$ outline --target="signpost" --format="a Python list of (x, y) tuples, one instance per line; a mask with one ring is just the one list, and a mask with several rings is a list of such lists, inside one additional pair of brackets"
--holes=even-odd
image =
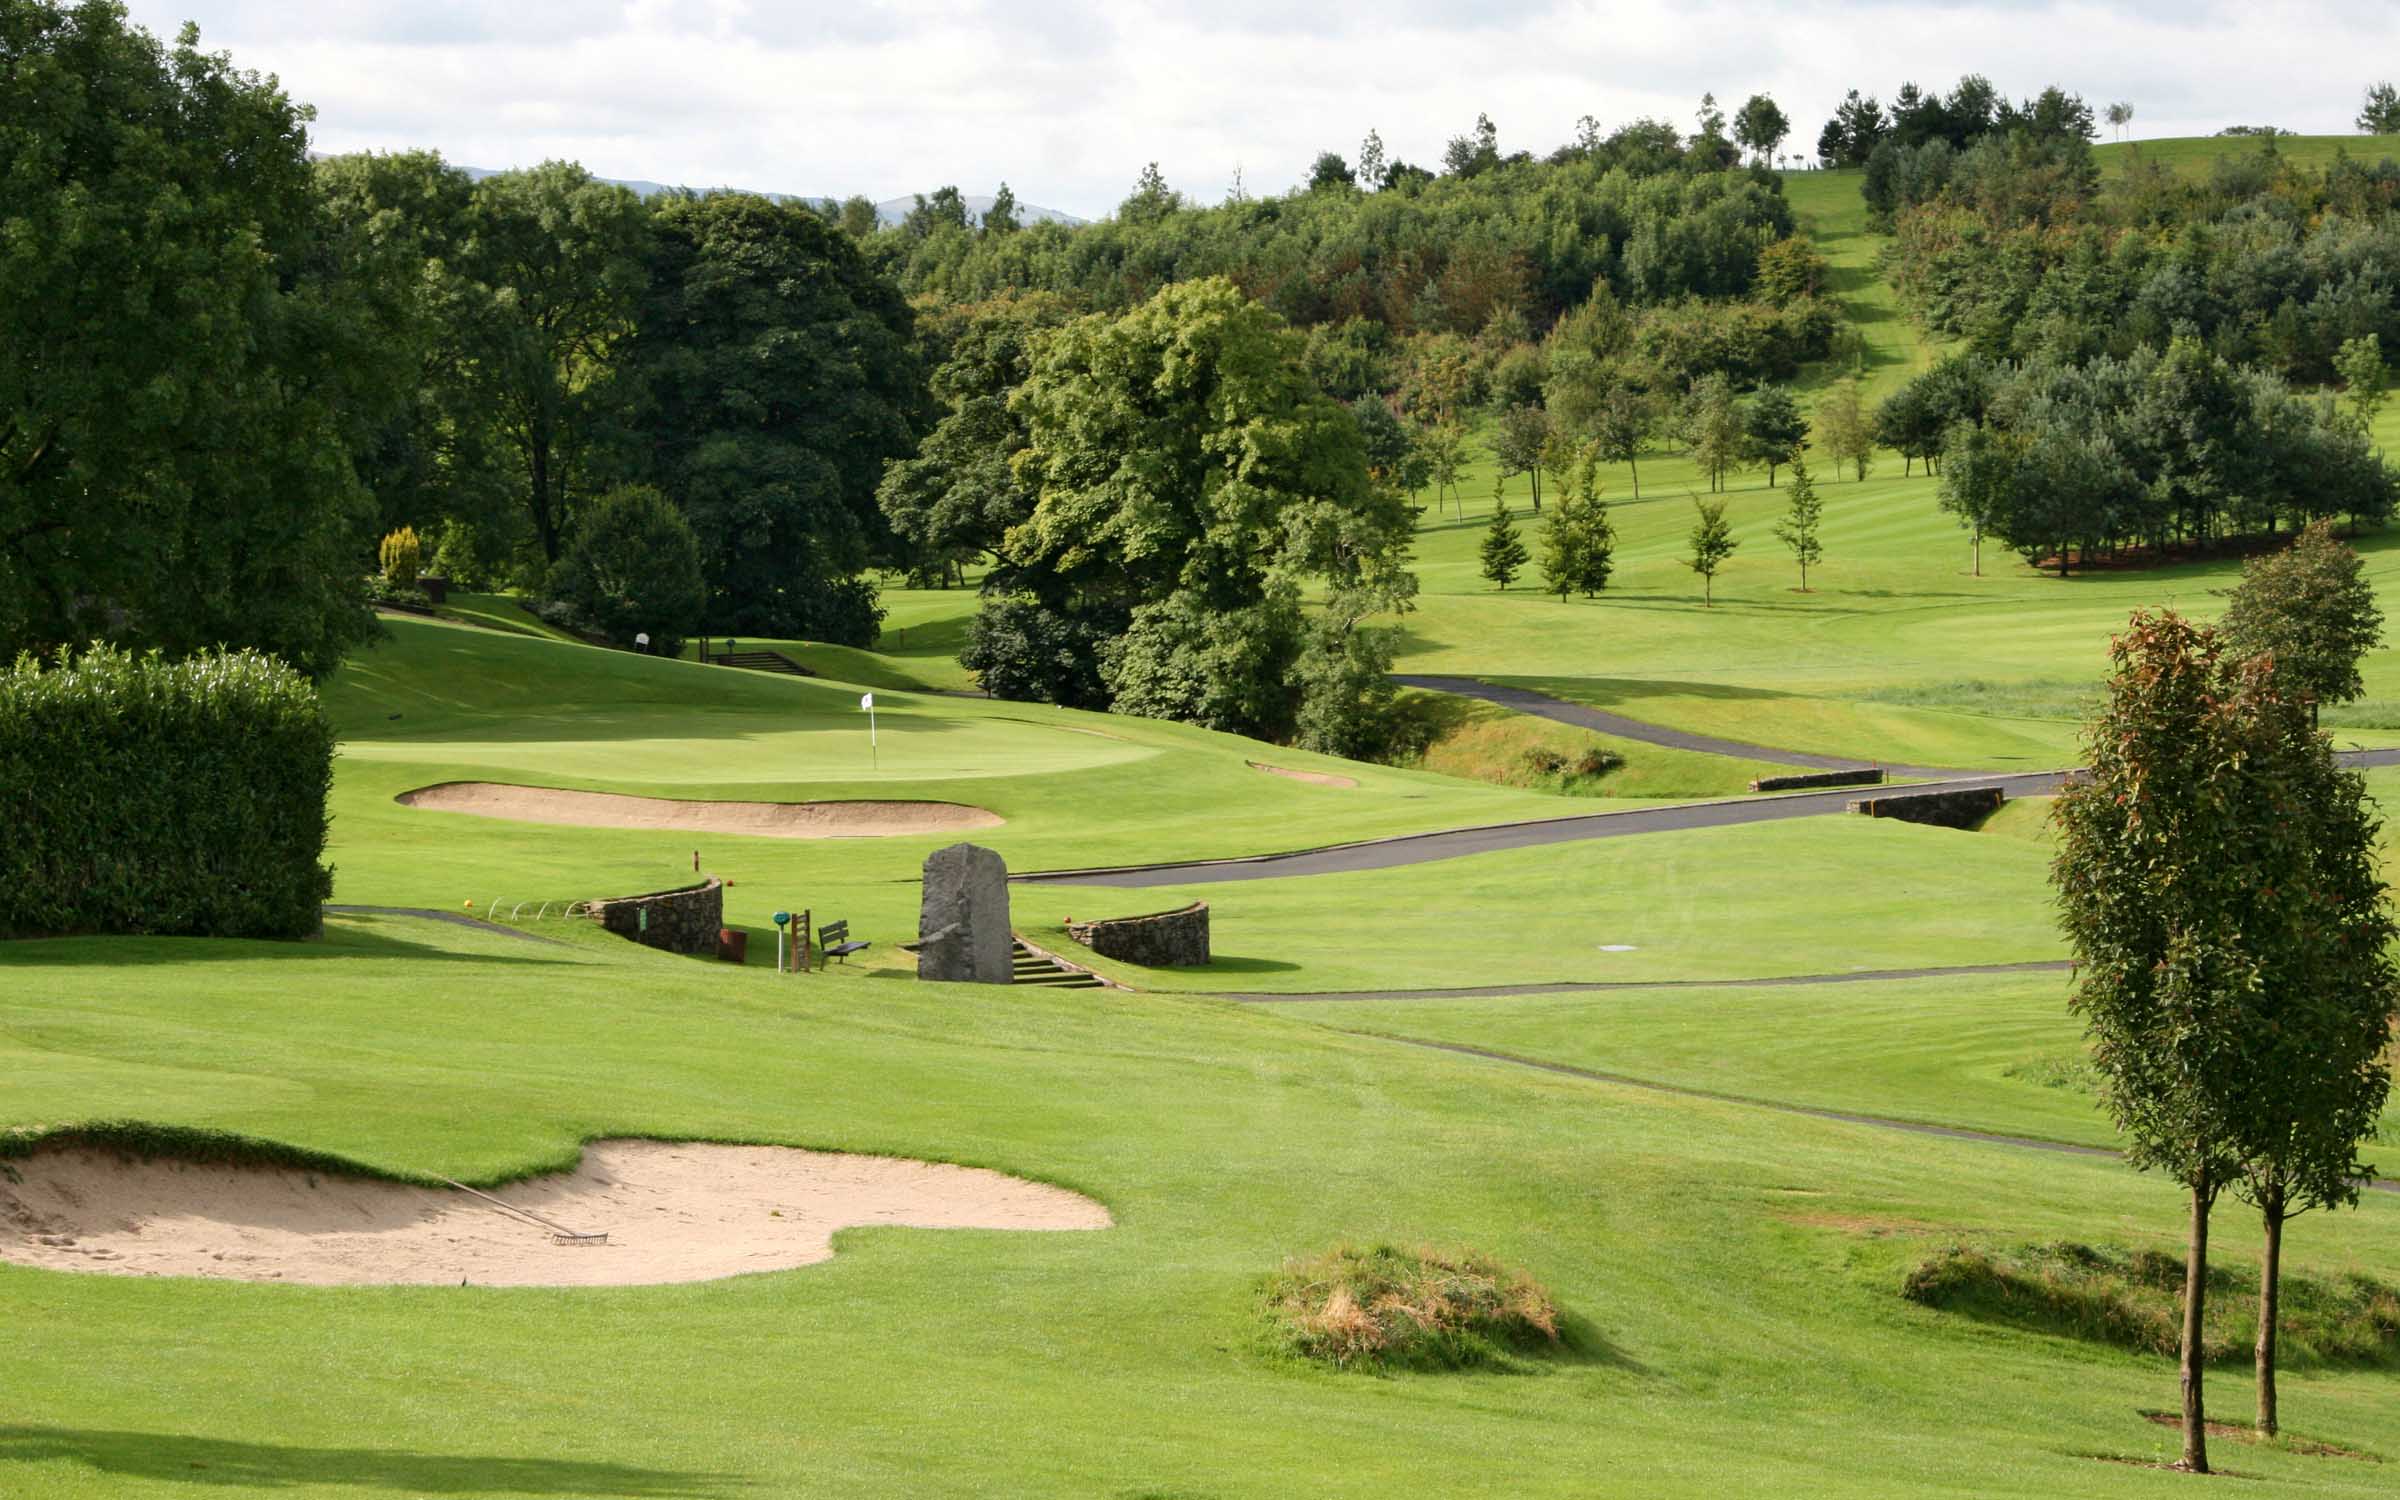
[(861, 706), (869, 715), (870, 727), (871, 768), (879, 769), (879, 752), (877, 745), (874, 711), (874, 700), (872, 692), (866, 692), (861, 696)]

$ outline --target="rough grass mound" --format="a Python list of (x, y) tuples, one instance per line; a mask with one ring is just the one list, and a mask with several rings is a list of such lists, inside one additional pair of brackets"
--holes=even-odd
[[(1953, 1245), (1920, 1262), (1905, 1278), (1903, 1296), (1923, 1305), (1976, 1318), (2146, 1353), (2173, 1357), (2179, 1349), (2184, 1266), (2180, 1256), (2160, 1251), (2062, 1242), (2003, 1249)], [(2281, 1348), (2286, 1365), (2400, 1363), (2400, 1289), (2355, 1273), (2321, 1279), (2286, 1268), (2282, 1280)], [(2204, 1350), (2209, 1360), (2247, 1358), (2256, 1341), (2257, 1268), (2236, 1263), (2210, 1266)]]
[(1342, 1246), (1315, 1256), (1293, 1259), (1266, 1281), (1266, 1301), (1278, 1341), (1292, 1354), (1344, 1368), (1451, 1370), (1507, 1364), (1516, 1353), (1547, 1351), (1560, 1343), (1560, 1315), (1548, 1292), (1525, 1273), (1477, 1252)]

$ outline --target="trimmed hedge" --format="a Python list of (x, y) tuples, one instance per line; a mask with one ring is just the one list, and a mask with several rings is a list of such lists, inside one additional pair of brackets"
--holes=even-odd
[(24, 656), (0, 677), (0, 935), (103, 933), (289, 938), (315, 934), (333, 876), (320, 861), (326, 842), (334, 737), (313, 687), (293, 669), (257, 652), (209, 653), (174, 662), (99, 646), (49, 665)]

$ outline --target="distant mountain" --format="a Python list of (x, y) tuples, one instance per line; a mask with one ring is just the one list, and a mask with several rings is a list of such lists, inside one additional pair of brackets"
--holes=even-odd
[[(1056, 222), (1072, 226), (1083, 226), (1088, 220), (1057, 210), (1020, 202), (1017, 206), (1017, 213), (1021, 223)], [(915, 196), (911, 195), (879, 202), (876, 206), (880, 221), (886, 225), (894, 225), (902, 221), (914, 206)], [(991, 195), (964, 195), (964, 204), (977, 219), (989, 211), (995, 200)]]
[[(1022, 202), (1016, 208), (1022, 223), (1055, 222), (1078, 227), (1090, 221), (1065, 212)], [(894, 198), (875, 204), (880, 222), (888, 227), (900, 224), (914, 205), (915, 195)], [(627, 188), (645, 199), (684, 187), (648, 181), (602, 178), (598, 180)], [(761, 191), (758, 195), (777, 202), (802, 201), (829, 207), (838, 204), (837, 199)], [(966, 195), (963, 202), (978, 219), (988, 211), (995, 200), (991, 195)], [(459, 169), (476, 181), (495, 175), (497, 170), (462, 165)], [(718, 188), (694, 189), (696, 192), (757, 190)]]

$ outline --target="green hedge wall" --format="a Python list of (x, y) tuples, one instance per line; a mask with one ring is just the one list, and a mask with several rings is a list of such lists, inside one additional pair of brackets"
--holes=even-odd
[(313, 687), (293, 669), (256, 652), (206, 654), (175, 662), (98, 647), (52, 664), (21, 656), (0, 678), (0, 935), (111, 933), (295, 938), (316, 933), (332, 872), (320, 862), (327, 835), (334, 738)]

